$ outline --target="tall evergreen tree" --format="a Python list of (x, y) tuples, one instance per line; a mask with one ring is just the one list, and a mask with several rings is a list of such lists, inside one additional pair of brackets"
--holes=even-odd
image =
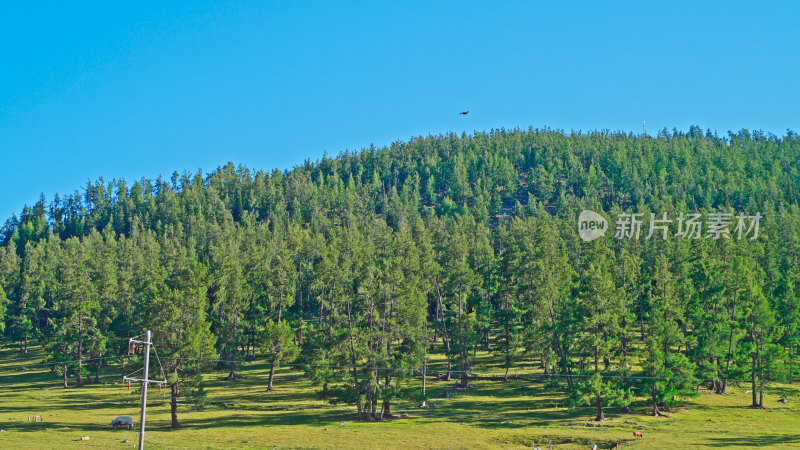
[(671, 271), (668, 256), (663, 254), (657, 256), (654, 276), (651, 302), (653, 310), (646, 344), (645, 373), (643, 379), (643, 393), (649, 393), (653, 416), (662, 415), (662, 410), (669, 411), (670, 405), (675, 403), (677, 395), (692, 395), (694, 386), (693, 367), (685, 355), (676, 351), (676, 347), (683, 344), (683, 336), (678, 321), (682, 319), (683, 312), (675, 292), (675, 278)]
[[(620, 346), (619, 342), (622, 332), (620, 328), (619, 319), (624, 307), (622, 293), (617, 289), (614, 279), (614, 254), (605, 244), (605, 240), (597, 240), (586, 244), (583, 255), (577, 292), (576, 317), (579, 323), (576, 332), (576, 349), (582, 356), (581, 373), (588, 376), (578, 381), (574, 397), (578, 402), (594, 404), (596, 408), (596, 421), (604, 421), (604, 406), (614, 402), (622, 395), (616, 362), (616, 351)], [(590, 368), (586, 368), (583, 363), (587, 356), (590, 360)]]
[(164, 362), (171, 393), (171, 425), (173, 429), (181, 426), (178, 417), (178, 400), (181, 382), (192, 382), (209, 360), (217, 357), (214, 339), (207, 317), (209, 305), (207, 296), (208, 270), (200, 263), (194, 250), (193, 239), (189, 238), (188, 245), (184, 245), (185, 238), (179, 229), (168, 228), (161, 244), (146, 234), (140, 238), (144, 247), (158, 248), (158, 261), (148, 262), (141, 268), (150, 275), (142, 287), (149, 300), (142, 306), (144, 314), (143, 326), (152, 331), (153, 341), (161, 357), (160, 361)]

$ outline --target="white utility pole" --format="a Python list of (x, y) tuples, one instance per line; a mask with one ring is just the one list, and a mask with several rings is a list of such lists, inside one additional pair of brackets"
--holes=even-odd
[(133, 347), (135, 350), (135, 344), (144, 344), (144, 359), (143, 378), (139, 379), (126, 376), (122, 379), (129, 382), (134, 381), (142, 381), (141, 417), (140, 415), (139, 450), (143, 450), (144, 446), (145, 427), (146, 417), (147, 396), (148, 384), (152, 382), (160, 384), (166, 384), (166, 381), (154, 380), (149, 380), (149, 373), (150, 349), (152, 344), (151, 337), (151, 331), (147, 329), (145, 336), (145, 341), (140, 341), (133, 338), (129, 339), (129, 348)]
[(147, 329), (146, 333), (144, 361), (144, 372), (142, 384), (142, 393), (141, 414), (140, 423), (139, 446), (139, 450), (143, 450), (144, 446), (145, 427), (146, 413), (147, 397), (149, 369), (149, 357), (151, 342), (151, 331)]

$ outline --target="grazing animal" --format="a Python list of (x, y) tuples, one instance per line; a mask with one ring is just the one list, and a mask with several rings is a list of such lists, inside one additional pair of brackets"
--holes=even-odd
[(115, 419), (111, 421), (111, 424), (115, 429), (120, 426), (125, 427), (129, 429), (133, 429), (133, 420), (131, 416), (120, 416)]
[(615, 443), (611, 445), (610, 450), (618, 450), (619, 448), (619, 443)]
[(639, 431), (634, 431), (633, 434), (635, 439), (643, 438), (643, 433)]
[(468, 109), (467, 111), (463, 111), (458, 114), (460, 115), (468, 115), (470, 111)]

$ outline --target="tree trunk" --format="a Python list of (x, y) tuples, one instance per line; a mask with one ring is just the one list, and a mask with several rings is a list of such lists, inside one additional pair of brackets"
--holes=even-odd
[(757, 377), (755, 368), (756, 364), (755, 361), (755, 357), (753, 357), (753, 370), (751, 380), (752, 407), (759, 407), (758, 399), (757, 384), (756, 377)]
[[(83, 387), (82, 372), (82, 339), (78, 340), (77, 356), (78, 368), (76, 376), (76, 387)], [(79, 335), (82, 335), (82, 313), (79, 317)]]
[(273, 391), (273, 384), (275, 369), (278, 357), (276, 353), (272, 358), (270, 371), (268, 385), (268, 391), (271, 392)]
[(752, 400), (752, 407), (759, 407), (757, 389), (757, 374), (759, 366), (759, 347), (755, 333), (756, 323), (755, 314), (751, 313), (751, 327), (750, 332), (751, 340), (755, 346), (755, 351), (752, 355), (752, 374), (751, 378)]
[(281, 290), (279, 295), (279, 299), (277, 307), (277, 311), (278, 315), (277, 319), (277, 323), (280, 323), (282, 320), (282, 308), (283, 290)]
[(171, 385), (171, 428), (175, 429), (181, 426), (178, 420), (177, 401), (179, 390), (178, 381), (174, 381), (176, 382)]
[[(422, 391), (423, 403), (426, 398), (426, 391), (427, 361), (427, 348), (423, 345), (423, 349), (422, 374)], [(428, 318), (426, 317), (424, 325), (424, 336), (428, 337), (427, 332), (427, 328)]]
[(462, 320), (462, 306), (463, 300), (461, 288), (459, 287), (458, 297), (459, 299), (459, 309), (458, 313), (460, 334), (459, 339), (461, 348), (459, 353), (460, 359), (459, 363), (461, 374), (460, 386), (463, 388), (469, 388), (468, 379), (468, 367), (469, 351), (465, 336), (464, 327)]
[[(236, 376), (235, 370), (236, 366), (236, 352), (231, 356), (230, 367), (230, 372), (226, 379), (227, 380), (235, 380)], [(238, 311), (234, 311), (233, 330), (233, 341), (232, 345), (235, 350), (236, 348), (237, 335), (238, 321)]]
[[(382, 409), (380, 417), (382, 420), (385, 416), (387, 417), (391, 415), (391, 407), (389, 398), (384, 398)], [(387, 369), (385, 376), (385, 389), (389, 388), (391, 381), (390, 373)]]
[(551, 321), (553, 329), (554, 338), (558, 344), (558, 348), (562, 365), (562, 369), (567, 379), (568, 385), (571, 390), (574, 387), (570, 372), (567, 364), (566, 355), (556, 326), (555, 317), (553, 309), (551, 304), (550, 311)]
[[(303, 283), (303, 275), (302, 264), (298, 261), (298, 284), (297, 291), (299, 303), (300, 319), (298, 322), (298, 329), (305, 318), (305, 305), (304, 305), (302, 289)], [(301, 343), (296, 344), (301, 346)], [(301, 330), (299, 334), (301, 337)]]
[[(651, 397), (653, 405), (653, 416), (656, 417), (660, 416), (661, 414), (658, 407), (658, 403), (656, 393), (656, 383), (654, 382), (651, 389)], [(650, 376), (653, 377), (656, 375), (653, 367), (650, 371)]]
[(623, 315), (622, 324), (621, 344), (622, 358), (623, 364), (627, 362), (628, 351), (627, 330), (627, 325), (624, 313)]
[(645, 326), (642, 308), (641, 303), (640, 303), (638, 308), (639, 312), (640, 332), (640, 338), (641, 342), (645, 342)]
[(603, 405), (603, 401), (602, 397), (598, 395), (596, 398), (596, 416), (595, 421), (603, 421), (604, 419)]
[(377, 412), (377, 393), (373, 391), (370, 395), (371, 399), (371, 407), (370, 412), (371, 410), (370, 420), (372, 420), (376, 419), (378, 415)]
[(422, 392), (423, 402), (425, 401), (426, 395), (427, 381), (426, 383), (427, 373), (427, 355), (423, 363), (422, 378)]
[(509, 304), (508, 293), (504, 297), (503, 307), (504, 313), (504, 321), (505, 351), (505, 364), (506, 368), (504, 378), (506, 382), (508, 379), (508, 374), (511, 363), (511, 358), (512, 346), (510, 334), (509, 312)]
[(733, 327), (729, 334), (729, 343), (728, 352), (726, 356), (727, 361), (726, 362), (726, 372), (725, 377), (722, 384), (721, 391), (722, 394), (725, 394), (727, 390), (728, 379), (727, 375), (730, 369), (731, 361), (732, 357), (733, 337)]
[[(349, 336), (351, 355), (351, 360), (352, 374), (354, 382), (353, 388), (358, 392), (359, 386), (358, 371), (357, 367), (356, 354), (352, 334), (353, 336), (353, 331), (351, 315), (351, 305), (348, 304), (348, 309), (347, 313), (349, 332), (350, 330)], [(358, 417), (363, 420), (363, 411), (360, 399), (357, 399), (356, 402), (357, 405)]]
[[(256, 353), (255, 344), (256, 327), (255, 321), (255, 313), (252, 313), (250, 319), (250, 332), (248, 338), (248, 351), (246, 351), (246, 359), (249, 361), (253, 361), (255, 358), (255, 351)], [(254, 311), (254, 300), (251, 295), (250, 304), (250, 312)], [(250, 352), (252, 351), (252, 357)]]
[(67, 365), (65, 364), (63, 364), (63, 386), (64, 388), (68, 388), (68, 372)]
[(437, 301), (441, 312), (440, 317), (443, 330), (443, 340), (445, 344), (446, 355), (448, 363), (447, 372), (445, 380), (450, 381), (452, 377), (452, 372), (451, 349), (450, 341), (449, 336), (447, 331), (446, 322), (444, 317), (443, 306), (441, 298), (441, 292), (439, 286), (439, 282), (438, 277), (436, 281), (437, 297)]
[(437, 302), (435, 308), (434, 330), (433, 340), (431, 344), (431, 350), (433, 350), (433, 343), (437, 342), (438, 338), (438, 325), (440, 317), (440, 311), (439, 307), (438, 296), (437, 297)]
[(302, 346), (303, 340), (303, 326), (302, 328), (303, 323), (303, 319), (302, 319), (298, 322), (297, 329), (297, 346)]
[(318, 307), (318, 324), (322, 325), (323, 319), (323, 308), (325, 292), (324, 286), (323, 288), (320, 295), (318, 299), (319, 304)]

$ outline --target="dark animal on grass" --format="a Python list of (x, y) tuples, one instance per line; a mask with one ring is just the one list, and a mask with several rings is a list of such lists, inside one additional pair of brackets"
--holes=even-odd
[(619, 449), (619, 444), (617, 443), (615, 443), (610, 446), (610, 450), (615, 450)]

